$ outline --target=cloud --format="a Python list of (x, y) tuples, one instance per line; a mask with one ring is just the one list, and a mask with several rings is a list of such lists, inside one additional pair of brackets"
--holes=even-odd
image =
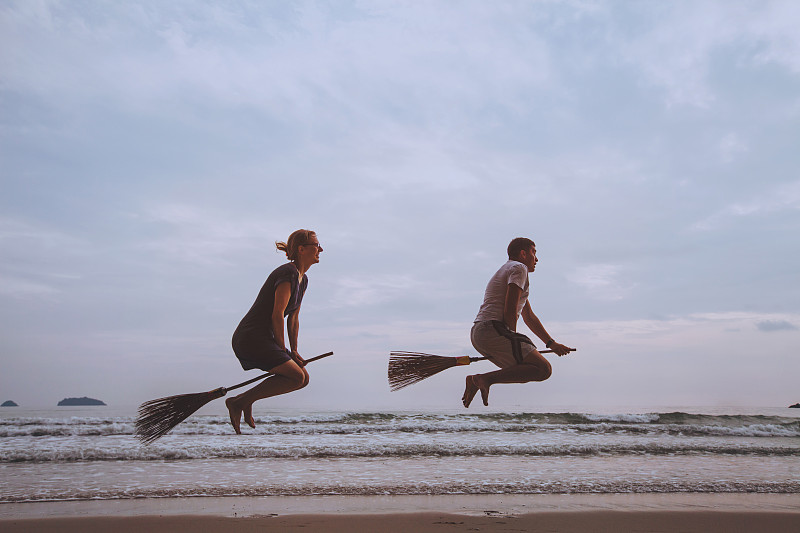
[(413, 291), (421, 290), (422, 283), (406, 275), (378, 275), (357, 278), (345, 276), (335, 282), (336, 287), (333, 300), (337, 302), (337, 306), (348, 307), (365, 307), (383, 304)]
[(92, 254), (92, 247), (84, 240), (40, 223), (30, 223), (20, 218), (0, 217), (0, 294), (19, 298), (30, 297), (47, 297), (60, 293), (62, 284), (83, 278), (79, 264), (82, 259)]
[(700, 231), (707, 231), (716, 229), (737, 219), (766, 215), (788, 210), (800, 210), (800, 180), (791, 182), (771, 186), (768, 190), (750, 200), (733, 203), (721, 209), (709, 216), (693, 224), (692, 229)]
[(274, 5), (222, 6), (213, 2), (178, 3), (158, 10), (129, 4), (105, 4), (102, 17), (93, 12), (39, 2), (34, 10), (24, 2), (5, 8), (6, 46), (25, 51), (0, 55), (5, 87), (21, 92), (37, 94), (46, 100), (77, 100), (91, 105), (101, 98), (132, 109), (161, 108), (166, 101), (183, 110), (194, 105), (250, 109), (288, 122), (324, 123), (336, 128), (352, 120), (366, 122), (388, 116), (401, 121), (432, 115), (447, 116), (460, 115), (464, 106), (478, 109), (488, 103), (514, 110), (527, 106), (528, 91), (550, 82), (551, 72), (549, 53), (540, 35), (512, 11), (491, 9), (478, 1), (450, 9), (449, 5), (413, 3), (388, 7), (365, 4), (339, 9), (311, 1), (285, 9)]
[(278, 224), (268, 220), (224, 212), (217, 208), (183, 203), (165, 203), (146, 208), (142, 215), (131, 215), (151, 228), (156, 235), (140, 242), (135, 248), (153, 251), (165, 258), (178, 261), (210, 265), (229, 265), (235, 262), (234, 256), (239, 252), (256, 249), (274, 241), (274, 232), (269, 230)]
[(738, 69), (766, 65), (775, 65), (800, 72), (800, 36), (796, 30), (796, 22), (800, 17), (800, 6), (796, 2), (772, 1), (768, 2), (712, 2), (639, 4), (617, 4), (616, 9), (608, 9), (608, 15), (612, 21), (609, 30), (613, 44), (625, 61), (639, 70), (644, 81), (662, 89), (668, 106), (688, 106), (704, 109), (712, 107), (718, 99), (718, 91), (713, 82), (713, 69), (724, 53), (733, 51)]
[(732, 163), (738, 156), (747, 152), (749, 148), (746, 143), (742, 140), (740, 136), (733, 132), (731, 132), (724, 136), (719, 143), (719, 151), (721, 159), (724, 163)]
[(622, 265), (606, 264), (594, 264), (575, 268), (566, 276), (568, 280), (584, 288), (590, 296), (597, 299), (614, 301), (624, 299), (636, 285), (619, 280), (626, 270)]
[(800, 329), (797, 326), (790, 322), (785, 320), (765, 320), (756, 323), (758, 330), (764, 332), (784, 331), (791, 330), (796, 330)]
[(33, 281), (8, 276), (0, 274), (0, 295), (9, 296), (16, 298), (41, 297), (45, 297), (60, 293), (59, 289), (53, 286)]
[[(534, 279), (537, 310), (554, 335), (579, 338), (581, 349), (614, 358), (617, 347), (632, 342), (631, 357), (688, 348), (711, 358), (766, 342), (783, 354), (793, 335), (760, 333), (799, 324), (794, 280), (800, 257), (790, 238), (799, 231), (800, 185), (795, 174), (800, 61), (799, 2), (458, 2), (358, 2), (226, 3), (206, 1), (95, 4), (10, 0), (0, 6), (0, 159), (5, 163), (0, 180), (0, 287), (6, 344), (20, 347), (17, 362), (48, 353), (92, 351), (99, 358), (114, 339), (158, 338), (164, 353), (190, 358), (199, 348), (186, 338), (224, 344), (266, 275), (285, 258), (271, 244), (301, 226), (317, 230), (326, 248), (304, 305), (303, 349), (329, 348), (371, 360), (393, 347), (458, 353), (469, 348), (469, 328), (488, 278), (500, 264), (509, 238), (529, 234), (540, 245), (543, 262)], [(144, 373), (163, 362), (152, 352), (117, 343)], [(91, 364), (60, 381), (103, 380)], [(623, 389), (626, 382), (609, 371), (606, 382), (586, 381), (604, 390)], [(786, 309), (788, 314), (731, 314), (742, 309)], [(28, 333), (41, 324), (66, 335), (45, 337)], [(548, 316), (596, 321), (554, 324)], [(689, 314), (698, 310), (724, 310), (720, 316)], [(726, 365), (747, 379), (747, 365)], [(649, 360), (643, 356), (636, 370), (647, 375)], [(595, 371), (610, 369), (598, 356)], [(37, 384), (18, 378), (33, 392)], [(683, 364), (708, 364), (688, 357)]]
[[(548, 322), (547, 327), (567, 334), (578, 339), (583, 344), (599, 347), (608, 345), (629, 346), (644, 350), (650, 349), (683, 349), (687, 350), (702, 349), (716, 353), (715, 344), (736, 345), (737, 339), (752, 337), (753, 323), (762, 331), (798, 330), (794, 325), (800, 321), (800, 314), (783, 314), (732, 312), (719, 313), (693, 313), (661, 319), (600, 320)], [(747, 342), (758, 342), (754, 339)]]

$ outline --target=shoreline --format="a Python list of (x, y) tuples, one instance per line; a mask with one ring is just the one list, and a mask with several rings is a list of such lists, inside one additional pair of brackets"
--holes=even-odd
[(627, 513), (793, 513), (800, 521), (800, 494), (750, 493), (654, 493), (640, 494), (619, 493), (615, 494), (499, 494), (464, 495), (329, 496), (221, 497), (149, 498), (135, 499), (0, 503), (0, 523), (11, 520), (84, 518), (91, 517), (144, 517), (195, 516), (231, 518), (326, 515), (399, 515), (425, 513), (439, 513), (463, 516), (520, 516), (533, 514), (618, 512)]
[(158, 533), (191, 532), (225, 532), (236, 531), (240, 533), (287, 532), (308, 533), (348, 533), (354, 531), (384, 533), (447, 533), (459, 531), (505, 532), (606, 533), (617, 533), (621, 531), (646, 531), (650, 533), (728, 533), (732, 531), (743, 533), (795, 533), (800, 525), (800, 513), (763, 512), (661, 511), (630, 512), (616, 511), (596, 511), (592, 512), (554, 512), (507, 516), (469, 516), (441, 513), (423, 513), (352, 515), (293, 515), (274, 517), (267, 516), (245, 518), (189, 516), (147, 516), (119, 517), (111, 516), (33, 519), (0, 521), (5, 533), (83, 533), (87, 531), (122, 533), (138, 533), (142, 531)]
[(120, 533), (229, 532), (249, 533), (280, 532), (315, 533), (347, 533), (354, 531), (389, 533), (448, 533), (466, 531), (499, 532), (521, 532), (534, 531), (562, 533), (645, 531), (652, 533), (726, 533), (733, 531), (744, 533), (794, 533), (800, 530), (800, 494), (727, 494), (665, 493), (656, 494), (494, 495), (418, 496), (346, 496), (179, 498), (0, 504), (0, 528), (5, 533), (82, 533), (92, 531)]

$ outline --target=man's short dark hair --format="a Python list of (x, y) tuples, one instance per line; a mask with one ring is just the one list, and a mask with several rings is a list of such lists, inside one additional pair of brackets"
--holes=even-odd
[(529, 238), (519, 237), (512, 240), (509, 244), (507, 250), (508, 255), (509, 259), (514, 259), (518, 257), (520, 252), (524, 250), (528, 250), (536, 244)]

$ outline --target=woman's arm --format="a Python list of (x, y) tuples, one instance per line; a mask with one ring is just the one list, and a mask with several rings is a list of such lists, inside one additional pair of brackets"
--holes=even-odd
[(288, 304), (291, 294), (291, 283), (287, 281), (281, 283), (276, 287), (275, 292), (274, 304), (271, 319), (271, 323), (274, 336), (276, 343), (286, 350), (284, 328), (284, 313)]
[(287, 320), (287, 324), (290, 344), (291, 350), (291, 354), (296, 363), (302, 367), (305, 365), (305, 361), (300, 355), (298, 351), (299, 319), (299, 307), (290, 314)]
[(299, 307), (289, 315), (287, 319), (288, 337), (289, 337), (290, 347), (292, 352), (297, 352), (298, 343), (299, 325)]

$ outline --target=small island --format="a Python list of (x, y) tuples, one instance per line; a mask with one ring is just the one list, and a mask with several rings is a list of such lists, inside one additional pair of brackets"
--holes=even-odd
[(103, 401), (91, 398), (85, 397), (79, 398), (66, 398), (58, 402), (57, 406), (104, 406), (106, 405)]
[(789, 406), (789, 408), (800, 408), (800, 403), (796, 403), (796, 404)]
[(6, 400), (8, 401), (3, 402), (0, 406), (5, 407), (17, 407), (18, 405), (17, 403), (11, 400)]

